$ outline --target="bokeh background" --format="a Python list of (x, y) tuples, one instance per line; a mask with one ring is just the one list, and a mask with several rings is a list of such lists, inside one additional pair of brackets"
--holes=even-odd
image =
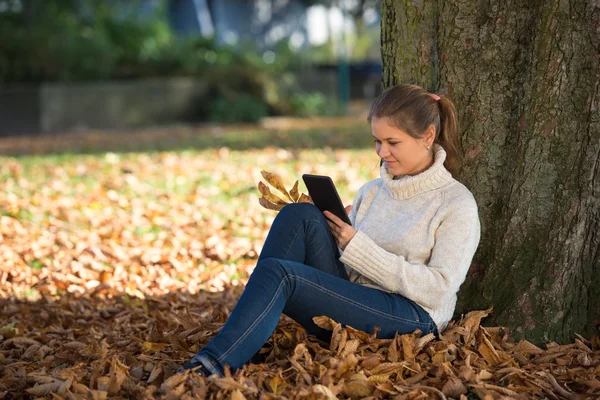
[(212, 123), (216, 124), (261, 123), (267, 128), (278, 126), (269, 117), (327, 117), (357, 115), (380, 90), (381, 61), (379, 48), (380, 20), (379, 1), (365, 0), (227, 0), (107, 0), (0, 0), (0, 136), (9, 137), (22, 134), (53, 134), (76, 131), (113, 130), (182, 124)]

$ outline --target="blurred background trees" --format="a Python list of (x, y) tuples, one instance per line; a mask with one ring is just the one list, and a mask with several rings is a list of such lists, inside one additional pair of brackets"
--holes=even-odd
[[(339, 114), (344, 112), (350, 97), (373, 97), (379, 86), (381, 65), (379, 58), (379, 0), (282, 0), (234, 0), (226, 2), (203, 0), (0, 0), (0, 85), (11, 88), (18, 84), (38, 85), (50, 82), (72, 84), (85, 82), (118, 81), (180, 77), (200, 79), (208, 86), (205, 99), (199, 101), (195, 119), (226, 122), (255, 121), (269, 115), (295, 115), (306, 116)], [(350, 81), (359, 83), (352, 88)]]

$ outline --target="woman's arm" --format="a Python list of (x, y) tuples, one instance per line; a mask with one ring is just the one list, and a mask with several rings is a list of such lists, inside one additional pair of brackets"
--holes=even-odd
[(346, 247), (340, 260), (387, 290), (401, 294), (423, 306), (433, 309), (437, 308), (444, 302), (449, 294), (455, 294), (464, 280), (480, 239), (480, 224), (476, 205), (473, 201), (473, 205), (467, 205), (451, 210), (441, 223), (435, 234), (435, 244), (428, 264), (410, 263), (403, 257), (384, 250), (362, 232), (358, 231)]

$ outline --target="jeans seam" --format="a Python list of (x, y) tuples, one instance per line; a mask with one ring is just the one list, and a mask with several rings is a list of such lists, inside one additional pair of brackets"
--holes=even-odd
[(240, 342), (248, 336), (255, 328), (266, 314), (270, 311), (277, 296), (281, 290), (283, 284), (285, 284), (288, 279), (289, 275), (286, 275), (279, 285), (277, 290), (274, 295), (269, 304), (265, 309), (246, 331), (236, 340), (224, 354), (219, 357), (217, 361), (220, 362), (230, 354), (238, 344)]
[(289, 253), (290, 248), (291, 250), (292, 245), (296, 239), (299, 233), (299, 230), (297, 230), (294, 236), (290, 242), (289, 243), (288, 249), (286, 249), (286, 251), (284, 255), (284, 258), (288, 258), (287, 257)]
[[(337, 261), (335, 254), (335, 250), (337, 250), (337, 248), (333, 249), (332, 249), (331, 253), (333, 262), (333, 264), (337, 270), (338, 265), (337, 264), (338, 259)], [(319, 220), (308, 220), (305, 222), (315, 223), (319, 226), (322, 226)], [(329, 237), (328, 238), (329, 240)]]
[(362, 309), (382, 316), (390, 319), (395, 320), (406, 323), (410, 323), (415, 324), (421, 326), (429, 326), (429, 323), (414, 321), (400, 317), (388, 314), (372, 308), (363, 305), (351, 299), (347, 298), (320, 286), (316, 284), (311, 281), (295, 275), (291, 275), (299, 280), (303, 281), (316, 288), (331, 295), (349, 303), (353, 304)]

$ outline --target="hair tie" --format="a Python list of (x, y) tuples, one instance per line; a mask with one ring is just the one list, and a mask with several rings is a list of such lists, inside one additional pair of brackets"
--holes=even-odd
[(439, 96), (435, 94), (430, 94), (431, 97), (434, 98), (435, 101), (439, 101), (440, 100), (440, 96)]

